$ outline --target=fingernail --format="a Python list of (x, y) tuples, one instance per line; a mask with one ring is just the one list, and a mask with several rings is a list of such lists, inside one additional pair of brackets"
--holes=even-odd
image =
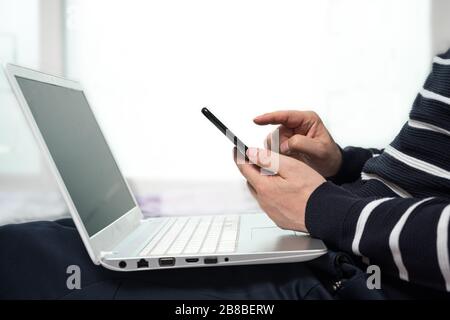
[(255, 158), (257, 156), (258, 150), (255, 148), (248, 148), (247, 152), (246, 152), (248, 157), (251, 158)]
[(280, 151), (281, 153), (285, 153), (289, 151), (289, 147), (287, 142), (288, 141), (284, 142), (280, 145)]

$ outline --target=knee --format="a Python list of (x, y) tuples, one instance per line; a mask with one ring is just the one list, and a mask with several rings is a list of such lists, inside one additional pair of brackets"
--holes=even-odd
[(53, 260), (64, 252), (70, 252), (76, 249), (82, 249), (82, 244), (75, 229), (66, 227), (61, 225), (56, 222), (46, 221), (33, 222), (20, 224), (11, 224), (0, 227), (0, 261), (3, 261), (0, 265), (0, 272), (14, 272), (14, 268), (20, 270), (30, 265), (34, 265), (38, 263)]
[[(20, 251), (29, 253), (33, 247), (36, 247), (45, 237), (42, 233), (43, 230), (49, 229), (51, 222), (30, 222), (32, 223), (15, 224), (11, 224), (0, 227), (0, 260), (4, 262), (21, 257)], [(7, 264), (3, 263), (4, 267)]]
[[(13, 224), (0, 227), (0, 281), (2, 285), (0, 289), (0, 298), (35, 297), (49, 297), (54, 292), (63, 292), (66, 275), (66, 268), (68, 264), (68, 259), (83, 257), (84, 250), (76, 229), (66, 227), (54, 222), (44, 221), (19, 224)], [(50, 293), (42, 288), (51, 288)]]

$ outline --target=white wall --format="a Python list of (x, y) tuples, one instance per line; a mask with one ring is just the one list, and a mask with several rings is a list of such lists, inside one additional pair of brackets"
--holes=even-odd
[(432, 14), (431, 18), (432, 30), (432, 50), (434, 54), (441, 53), (447, 51), (450, 47), (450, 1), (446, 0), (432, 0)]
[(231, 146), (200, 114), (200, 107), (209, 106), (249, 145), (260, 145), (269, 128), (256, 128), (251, 119), (260, 113), (278, 109), (314, 109), (322, 115), (338, 142), (342, 144), (381, 147), (389, 143), (406, 119), (410, 106), (427, 73), (431, 59), (430, 20), (430, 0), (351, 0), (339, 1), (327, 0), (301, 1), (231, 0), (227, 1), (203, 0), (184, 1), (180, 0), (150, 1), (99, 0), (95, 1), (68, 0), (67, 21), (68, 76), (82, 80), (87, 89), (93, 106), (119, 160), (127, 175), (163, 179), (236, 179), (238, 175), (231, 160)]
[[(19, 109), (2, 70), (0, 76), (0, 176), (3, 183), (6, 176), (40, 175), (41, 166), (39, 153), (33, 138)], [(38, 68), (40, 55), (39, 50), (39, 0), (20, 1), (16, 0), (0, 0), (0, 61), (16, 63)]]
[(65, 43), (64, 44), (65, 35), (64, 21), (65, 17), (64, 10), (65, 0), (39, 0), (39, 11), (40, 21), (39, 25), (40, 35), (40, 70), (56, 75), (64, 75), (64, 65), (65, 59), (64, 53)]
[[(0, 0), (0, 61), (14, 63), (41, 70), (45, 72), (62, 75), (64, 59), (63, 52), (63, 35), (65, 31), (63, 27), (63, 0)], [(4, 74), (0, 71), (0, 190), (55, 190), (56, 186), (53, 176), (49, 173), (48, 165), (36, 143), (6, 79)]]

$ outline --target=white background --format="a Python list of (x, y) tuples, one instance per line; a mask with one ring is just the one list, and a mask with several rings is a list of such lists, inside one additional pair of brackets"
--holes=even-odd
[(209, 106), (246, 144), (259, 146), (271, 128), (258, 128), (252, 122), (253, 117), (264, 112), (280, 109), (312, 109), (320, 114), (336, 139), (342, 146), (351, 145), (382, 147), (390, 142), (407, 118), (407, 114), (430, 66), (430, 2), (421, 0), (348, 0), (344, 1), (318, 0), (312, 1), (216, 0), (118, 1), (105, 0), (87, 1), (72, 0), (67, 5), (67, 71), (69, 77), (80, 79), (87, 89), (93, 107), (125, 173), (130, 176), (158, 179), (235, 179), (239, 177), (231, 158), (231, 144), (199, 114), (202, 106)]
[[(4, 75), (0, 69), (0, 176), (4, 174), (13, 175), (34, 175), (41, 169), (39, 151), (20, 111)], [(39, 36), (38, 5), (39, 1), (35, 0), (20, 1), (0, 0), (0, 61), (24, 64), (33, 68), (39, 68)]]
[[(240, 178), (231, 159), (231, 144), (200, 115), (200, 107), (209, 106), (249, 145), (260, 146), (270, 128), (257, 128), (251, 119), (260, 113), (278, 109), (314, 109), (321, 115), (341, 146), (352, 145), (382, 147), (391, 141), (406, 119), (412, 102), (430, 67), (433, 50), (449, 47), (448, 23), (449, 7), (445, 0), (316, 0), (278, 1), (254, 0), (205, 1), (95, 0), (0, 0), (0, 58), (43, 70), (81, 80), (87, 90), (93, 107), (126, 175), (157, 180), (232, 180)], [(15, 177), (39, 173), (44, 169), (35, 144), (11, 94), (7, 89), (1, 92), (0, 111), (0, 175), (2, 183), (11, 183), (4, 175)], [(49, 25), (46, 15), (60, 16), (61, 25)], [(44, 41), (50, 29), (62, 31), (51, 41)], [(65, 56), (55, 60), (61, 46)], [(43, 12), (54, 7), (53, 13)], [(63, 68), (59, 68), (59, 60), (63, 61)]]

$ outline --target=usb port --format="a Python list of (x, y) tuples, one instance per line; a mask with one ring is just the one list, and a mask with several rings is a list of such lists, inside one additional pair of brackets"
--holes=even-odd
[(216, 257), (213, 257), (209, 258), (204, 258), (204, 263), (207, 264), (215, 264), (219, 261), (218, 260)]
[(197, 258), (186, 258), (185, 261), (189, 263), (195, 263), (199, 261), (199, 259)]
[(175, 258), (171, 257), (169, 258), (160, 258), (159, 261), (159, 265), (162, 266), (174, 266), (175, 264)]

